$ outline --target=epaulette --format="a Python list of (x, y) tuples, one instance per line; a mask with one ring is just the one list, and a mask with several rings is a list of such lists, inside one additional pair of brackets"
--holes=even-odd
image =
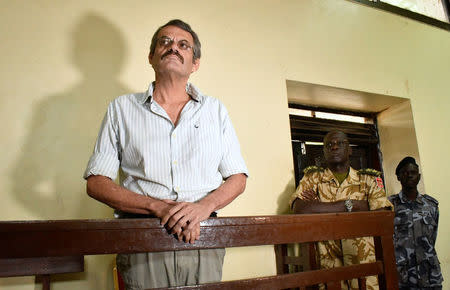
[(423, 197), (429, 201), (437, 206), (438, 206), (439, 203), (438, 200), (437, 200), (434, 198), (426, 194), (424, 194)]
[(315, 166), (310, 166), (306, 167), (303, 171), (304, 174), (310, 174), (316, 172), (323, 172), (325, 169), (321, 167)]
[(381, 176), (381, 172), (374, 169), (368, 168), (363, 168), (365, 169), (361, 169), (357, 171), (359, 175), (370, 175), (372, 176), (379, 177)]

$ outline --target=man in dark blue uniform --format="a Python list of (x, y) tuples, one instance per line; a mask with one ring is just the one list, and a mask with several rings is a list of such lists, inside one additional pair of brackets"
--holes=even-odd
[(389, 196), (389, 199), (394, 206), (395, 211), (394, 228), (394, 242), (400, 290), (405, 289), (442, 289), (442, 276), (439, 261), (434, 247), (437, 235), (439, 214), (438, 205), (438, 201), (429, 195), (419, 193), (417, 189), (417, 185), (420, 179), (419, 167), (413, 157), (405, 157), (398, 165), (396, 169), (397, 178), (402, 185), (401, 193)]

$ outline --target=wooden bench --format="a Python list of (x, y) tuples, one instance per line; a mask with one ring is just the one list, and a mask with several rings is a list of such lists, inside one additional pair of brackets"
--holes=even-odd
[[(275, 245), (368, 236), (374, 236), (375, 240), (377, 261), (373, 263), (348, 266), (325, 270), (317, 270), (249, 279), (173, 288), (174, 289), (282, 289), (312, 285), (322, 282), (327, 283), (329, 289), (340, 289), (340, 281), (367, 276), (378, 275), (381, 289), (397, 289), (397, 278), (392, 237), (393, 233), (393, 212), (369, 212), (305, 215), (260, 216), (244, 217), (211, 218), (201, 223), (201, 238), (193, 245), (180, 242), (168, 234), (164, 228), (160, 226), (158, 219), (86, 220), (34, 221), (0, 222), (0, 276), (33, 275), (42, 273), (31, 270), (25, 273), (13, 265), (25, 266), (29, 263), (41, 263), (61, 258), (63, 263), (53, 269), (63, 270), (66, 265), (78, 260), (78, 266), (84, 255), (165, 251), (264, 245)], [(46, 275), (53, 274), (46, 271)]]

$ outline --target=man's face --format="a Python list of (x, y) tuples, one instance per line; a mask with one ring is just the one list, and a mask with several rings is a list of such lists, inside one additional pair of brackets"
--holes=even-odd
[(187, 77), (199, 68), (200, 59), (193, 60), (193, 39), (190, 33), (175, 26), (166, 26), (158, 33), (157, 44), (154, 53), (149, 55), (149, 61), (156, 73), (161, 74), (174, 73), (179, 76)]
[(417, 166), (413, 165), (415, 164), (408, 163), (400, 169), (397, 178), (400, 182), (401, 183), (403, 188), (416, 188), (420, 180), (420, 174)]
[(337, 132), (336, 133), (332, 133), (326, 136), (324, 140), (324, 148), (323, 148), (325, 160), (326, 160), (328, 164), (334, 164), (345, 163), (349, 160), (349, 156), (351, 153), (351, 149), (345, 135), (341, 133)]

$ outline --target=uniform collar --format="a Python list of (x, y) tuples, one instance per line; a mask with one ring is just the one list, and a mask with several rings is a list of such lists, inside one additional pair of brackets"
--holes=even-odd
[[(346, 181), (351, 184), (355, 184), (359, 183), (359, 176), (357, 171), (351, 167), (350, 167), (348, 177), (344, 180), (348, 180)], [(338, 185), (339, 183), (338, 181), (332, 172), (329, 168), (326, 168), (324, 172), (323, 179), (321, 179), (325, 182), (329, 182), (332, 180), (334, 180)]]
[(412, 201), (407, 198), (403, 193), (401, 190), (399, 194), (400, 200), (403, 203), (413, 202), (417, 202), (421, 204), (425, 203), (423, 201), (423, 194), (422, 196), (419, 192), (415, 200)]
[(360, 179), (359, 175), (357, 170), (356, 170), (351, 167), (350, 166), (349, 179), (350, 180), (352, 181), (349, 183), (359, 183)]
[[(193, 101), (197, 102), (202, 103), (204, 98), (203, 94), (200, 91), (200, 90), (190, 83), (186, 83), (186, 91)], [(153, 103), (153, 99), (152, 97), (154, 89), (155, 82), (151, 82), (148, 89), (144, 94), (138, 95), (137, 99), (140, 104), (143, 104), (148, 101)]]

